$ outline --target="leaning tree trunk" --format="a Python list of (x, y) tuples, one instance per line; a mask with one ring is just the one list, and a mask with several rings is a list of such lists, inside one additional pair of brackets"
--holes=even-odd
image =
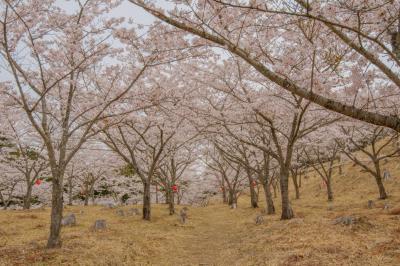
[(23, 209), (25, 210), (30, 209), (31, 205), (32, 186), (32, 185), (29, 181), (27, 184), (27, 190), (23, 200)]
[(144, 185), (143, 198), (143, 219), (146, 220), (150, 221), (151, 219), (151, 201), (150, 186), (150, 182), (146, 181), (143, 185)]
[(63, 177), (61, 174), (55, 175), (53, 173), (52, 184), (52, 199), (51, 218), (50, 233), (47, 244), (47, 248), (57, 248), (61, 247), (61, 223), (63, 211)]
[(375, 176), (375, 179), (378, 186), (379, 192), (379, 199), (385, 199), (387, 198), (387, 194), (385, 190), (385, 188), (382, 181), (382, 177), (380, 175), (376, 175), (378, 176)]
[(174, 201), (174, 193), (172, 192), (170, 192), (169, 203), (169, 214), (171, 215), (175, 214)]
[(281, 219), (283, 220), (290, 219), (294, 217), (293, 212), (290, 205), (289, 196), (288, 182), (289, 180), (289, 170), (285, 167), (281, 166), (280, 173), (280, 182), (281, 194), (282, 208), (282, 212)]
[(273, 200), (272, 195), (270, 188), (269, 182), (266, 179), (263, 184), (264, 193), (266, 198), (267, 212), (267, 214), (275, 214), (275, 209)]

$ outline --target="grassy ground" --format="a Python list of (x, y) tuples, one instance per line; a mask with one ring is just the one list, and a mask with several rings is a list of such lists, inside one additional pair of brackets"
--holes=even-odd
[[(0, 211), (0, 265), (201, 265), (400, 265), (400, 217), (390, 214), (382, 208), (385, 202), (376, 200), (378, 194), (374, 179), (350, 164), (344, 168), (344, 176), (335, 175), (333, 187), (335, 195), (335, 202), (327, 203), (325, 192), (320, 186), (320, 179), (314, 175), (303, 181), (300, 200), (291, 200), (297, 218), (289, 221), (279, 221), (279, 202), (276, 198), (277, 215), (265, 216), (265, 223), (258, 226), (253, 222), (260, 209), (249, 209), (249, 198), (245, 196), (241, 197), (238, 209), (231, 210), (216, 199), (206, 208), (189, 207), (189, 222), (181, 226), (177, 216), (169, 216), (166, 205), (153, 205), (153, 222), (143, 222), (139, 216), (121, 217), (116, 214), (116, 210), (98, 206), (85, 207), (79, 206), (66, 208), (65, 213), (74, 212), (77, 217), (77, 226), (62, 229), (63, 248), (56, 250), (48, 250), (44, 248), (48, 234), (49, 220), (49, 209), (25, 211)], [(400, 171), (397, 161), (392, 160), (385, 165), (391, 172), (393, 179), (384, 183), (391, 197), (386, 201), (393, 208), (400, 205)], [(361, 222), (353, 226), (333, 225), (332, 220), (343, 215), (354, 215), (361, 218)], [(106, 219), (108, 228), (105, 232), (91, 232), (90, 227), (96, 219)], [(374, 200), (376, 204), (372, 210), (367, 208), (367, 200)], [(129, 209), (133, 206), (126, 206), (121, 209)], [(261, 207), (263, 197), (259, 195)]]

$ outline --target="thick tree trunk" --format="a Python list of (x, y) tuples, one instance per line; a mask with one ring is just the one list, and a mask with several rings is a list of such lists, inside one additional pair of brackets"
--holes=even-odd
[(27, 185), (27, 189), (26, 193), (24, 197), (23, 208), (25, 210), (30, 209), (31, 205), (32, 186), (33, 185), (29, 182)]
[(144, 185), (143, 198), (143, 219), (146, 220), (150, 221), (151, 219), (151, 201), (150, 186), (150, 182), (146, 182), (142, 185)]
[(294, 217), (293, 212), (290, 205), (289, 196), (288, 184), (289, 182), (289, 170), (281, 166), (280, 173), (280, 184), (281, 192), (282, 208), (282, 212), (281, 219), (283, 220), (290, 219)]
[(174, 203), (174, 193), (172, 192), (170, 192), (169, 205), (169, 214), (171, 215), (175, 214)]
[(63, 179), (62, 175), (54, 176), (53, 174), (52, 185), (52, 199), (51, 218), (50, 233), (47, 244), (47, 248), (57, 248), (61, 247), (61, 223), (63, 211), (63, 189), (62, 185), (63, 183)]
[(229, 206), (233, 206), (235, 204), (237, 207), (237, 198), (235, 192), (231, 190), (229, 190), (228, 201)]
[(270, 186), (266, 180), (263, 185), (264, 192), (266, 199), (266, 203), (267, 207), (266, 212), (267, 210), (267, 214), (275, 214), (275, 210), (274, 203), (272, 198), (272, 194), (270, 188)]

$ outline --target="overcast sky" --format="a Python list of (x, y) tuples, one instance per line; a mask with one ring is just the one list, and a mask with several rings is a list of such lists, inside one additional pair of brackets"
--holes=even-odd
[[(147, 25), (151, 24), (155, 20), (153, 16), (149, 14), (142, 9), (129, 2), (128, 0), (125, 0), (118, 8), (114, 9), (110, 15), (116, 17), (124, 17), (127, 19), (132, 19), (137, 24)], [(11, 77), (4, 61), (4, 60), (0, 59), (0, 81), (9, 80)], [(58, 5), (67, 10), (72, 9), (74, 4), (70, 1), (62, 0), (58, 0), (57, 3)], [(171, 5), (167, 1), (163, 0), (157, 0), (157, 5), (166, 8)]]

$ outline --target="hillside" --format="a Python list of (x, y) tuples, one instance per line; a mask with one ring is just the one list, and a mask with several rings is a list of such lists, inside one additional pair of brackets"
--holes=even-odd
[[(245, 195), (240, 198), (238, 209), (232, 210), (221, 204), (219, 198), (214, 198), (208, 207), (189, 207), (189, 222), (184, 225), (179, 224), (177, 216), (168, 216), (166, 205), (153, 205), (153, 222), (143, 222), (139, 216), (121, 217), (116, 214), (116, 210), (98, 206), (85, 207), (79, 206), (67, 207), (65, 213), (74, 212), (77, 217), (77, 226), (62, 229), (63, 248), (59, 250), (44, 250), (47, 237), (49, 224), (49, 209), (25, 211), (0, 211), (0, 265), (135, 265), (309, 265), (400, 265), (400, 216), (390, 215), (383, 207), (386, 201), (392, 208), (400, 205), (400, 170), (397, 160), (391, 160), (385, 166), (390, 171), (393, 178), (384, 183), (390, 196), (385, 202), (376, 200), (378, 194), (374, 179), (350, 164), (345, 167), (343, 177), (335, 174), (333, 187), (335, 199), (333, 203), (328, 203), (324, 192), (320, 187), (320, 179), (314, 174), (302, 182), (301, 199), (291, 201), (297, 218), (287, 221), (280, 221), (278, 199), (276, 199), (277, 215), (265, 216), (265, 222), (261, 225), (255, 225), (254, 219), (261, 209), (249, 209), (249, 198)], [(359, 222), (353, 226), (333, 225), (333, 219), (345, 215), (353, 215), (360, 218)], [(90, 227), (96, 219), (106, 219), (108, 229), (100, 232), (91, 232)], [(374, 200), (375, 206), (371, 209), (366, 208), (368, 200)], [(260, 195), (260, 202), (263, 207), (263, 195)], [(125, 206), (120, 209), (129, 209), (133, 206)]]

